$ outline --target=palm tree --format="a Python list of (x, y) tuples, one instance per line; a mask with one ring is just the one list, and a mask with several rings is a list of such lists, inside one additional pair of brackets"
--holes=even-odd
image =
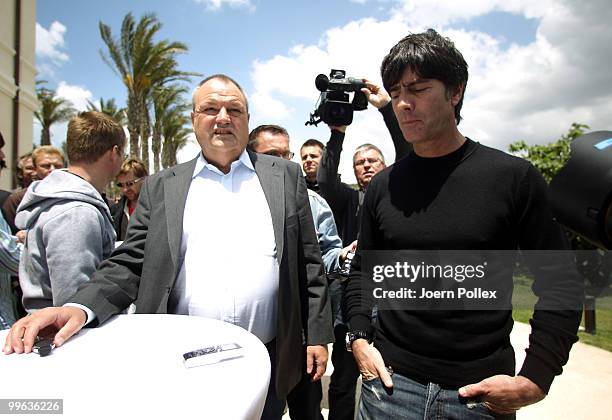
[(55, 123), (67, 121), (75, 115), (76, 111), (69, 100), (56, 96), (56, 92), (43, 86), (46, 81), (37, 81), (37, 95), (39, 103), (39, 109), (35, 112), (35, 116), (41, 125), (41, 136), (40, 141), (41, 145), (51, 145), (50, 127)]
[(106, 101), (101, 97), (98, 103), (93, 103), (87, 99), (87, 111), (94, 111), (103, 113), (109, 116), (119, 124), (123, 126), (126, 125), (126, 108), (118, 108), (115, 102), (114, 97)]
[(130, 154), (137, 157), (140, 155), (144, 164), (148, 168), (148, 141), (151, 131), (149, 106), (152, 102), (151, 94), (154, 88), (178, 81), (187, 81), (194, 73), (178, 71), (175, 56), (180, 53), (185, 53), (189, 48), (183, 43), (164, 40), (154, 43), (153, 38), (158, 32), (162, 25), (154, 14), (146, 14), (136, 23), (131, 13), (127, 13), (123, 20), (119, 39), (113, 38), (110, 27), (102, 22), (99, 23), (100, 34), (108, 49), (108, 55), (101, 51), (102, 58), (121, 78), (127, 89), (127, 125), (130, 138)]
[(160, 168), (163, 128), (163, 124), (168, 124), (173, 114), (184, 114), (189, 108), (189, 104), (184, 101), (182, 95), (188, 92), (185, 86), (175, 84), (168, 87), (161, 87), (156, 89), (153, 93), (153, 105), (155, 120), (152, 133), (153, 171), (157, 172)]
[(176, 154), (178, 150), (186, 144), (189, 135), (192, 131), (187, 125), (190, 121), (189, 117), (186, 116), (186, 109), (181, 109), (181, 107), (174, 107), (171, 112), (168, 112), (164, 117), (162, 124), (163, 145), (162, 160), (163, 167), (166, 168), (176, 165)]

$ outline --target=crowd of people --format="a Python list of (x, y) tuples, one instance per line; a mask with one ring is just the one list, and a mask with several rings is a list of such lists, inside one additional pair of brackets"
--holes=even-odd
[[(354, 419), (357, 379), (362, 378), (359, 418), (513, 418), (517, 409), (543, 399), (568, 358), (580, 320), (580, 310), (547, 310), (545, 303), (563, 296), (581, 306), (582, 283), (570, 264), (554, 268), (555, 281), (550, 281), (551, 274), (536, 270), (534, 289), (538, 294), (527, 356), (517, 375), (509, 335), (512, 325), (511, 310), (443, 311), (378, 310), (363, 288), (369, 277), (363, 265), (364, 253), (374, 250), (567, 249), (567, 241), (549, 211), (543, 179), (528, 162), (477, 143), (457, 130), (468, 77), (467, 63), (451, 41), (432, 30), (406, 36), (393, 47), (380, 66), (384, 88), (366, 80), (363, 92), (383, 117), (395, 149), (395, 163), (389, 166), (379, 148), (368, 142), (354, 149), (352, 159), (357, 189), (342, 182), (338, 170), (347, 126), (331, 126), (326, 144), (314, 138), (304, 141), (299, 151), (301, 166), (292, 161), (289, 131), (273, 122), (249, 130), (249, 105), (242, 87), (228, 75), (216, 74), (204, 79), (193, 93), (192, 125), (202, 152), (194, 159), (150, 176), (138, 159), (124, 159), (126, 140), (122, 127), (100, 112), (83, 112), (69, 122), (66, 145), (67, 169), (61, 151), (45, 146), (19, 159), (19, 190), (5, 197), (0, 225), (0, 314), (3, 328), (11, 327), (3, 349), (5, 354), (31, 352), (36, 335), (45, 327), (55, 327), (54, 344), (60, 346), (83, 327), (96, 327), (130, 307), (137, 313), (164, 313), (211, 317), (240, 326), (257, 336), (267, 348), (271, 363), (271, 378), (262, 419), (280, 419), (287, 404), (291, 419), (320, 419), (323, 393), (320, 380), (328, 362), (328, 344), (333, 343), (331, 358), (334, 368), (329, 387), (329, 419)], [(111, 180), (123, 191), (120, 200), (109, 207), (104, 191)], [(18, 276), (25, 318), (15, 310), (15, 288), (10, 276)], [(353, 252), (349, 275), (342, 274), (342, 267)]]

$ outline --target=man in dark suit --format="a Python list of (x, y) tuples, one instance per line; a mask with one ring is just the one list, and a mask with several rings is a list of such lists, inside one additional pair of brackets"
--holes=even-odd
[[(300, 379), (304, 368), (317, 380), (324, 374), (327, 358), (326, 344), (333, 341), (331, 314), (324, 271), (309, 205), (305, 183), (299, 165), (279, 158), (255, 154), (245, 150), (248, 140), (248, 103), (238, 83), (224, 75), (214, 75), (204, 80), (193, 94), (192, 122), (202, 153), (195, 159), (149, 177), (142, 187), (137, 208), (130, 222), (124, 244), (102, 263), (90, 282), (84, 284), (65, 307), (41, 310), (17, 322), (7, 338), (4, 353), (30, 352), (36, 335), (41, 328), (52, 325), (59, 329), (53, 342), (58, 346), (84, 326), (97, 326), (134, 303), (137, 313), (175, 313), (208, 316), (211, 305), (224, 321), (226, 309), (215, 296), (219, 282), (233, 282), (234, 301), (244, 313), (232, 313), (228, 316), (263, 340), (271, 354), (272, 378), (263, 418), (281, 418), (282, 400)], [(239, 270), (247, 265), (248, 275), (234, 278), (232, 271)], [(306, 355), (298, 357), (303, 351), (306, 344)], [(261, 257), (255, 260), (251, 257), (259, 253)]]

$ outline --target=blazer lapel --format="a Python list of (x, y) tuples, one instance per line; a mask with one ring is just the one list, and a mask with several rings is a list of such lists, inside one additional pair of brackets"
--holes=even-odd
[(248, 151), (250, 157), (263, 190), (270, 209), (277, 251), (277, 259), (280, 266), (284, 247), (285, 200), (284, 181), (284, 171), (274, 162), (260, 160), (255, 153)]
[(171, 257), (176, 273), (179, 268), (179, 260), (183, 222), (183, 217), (187, 196), (191, 182), (197, 159), (197, 157), (183, 165), (176, 166), (166, 178), (164, 182), (164, 201), (166, 214), (168, 233), (168, 239)]

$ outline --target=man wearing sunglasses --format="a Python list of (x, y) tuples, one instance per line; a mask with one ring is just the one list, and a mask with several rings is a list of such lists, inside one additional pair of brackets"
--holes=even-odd
[(147, 169), (141, 161), (135, 158), (129, 158), (123, 162), (121, 169), (116, 179), (116, 184), (121, 190), (122, 196), (118, 203), (111, 206), (111, 213), (113, 218), (113, 222), (118, 241), (124, 241), (128, 223), (136, 207), (140, 193), (140, 190), (143, 182), (148, 175)]

